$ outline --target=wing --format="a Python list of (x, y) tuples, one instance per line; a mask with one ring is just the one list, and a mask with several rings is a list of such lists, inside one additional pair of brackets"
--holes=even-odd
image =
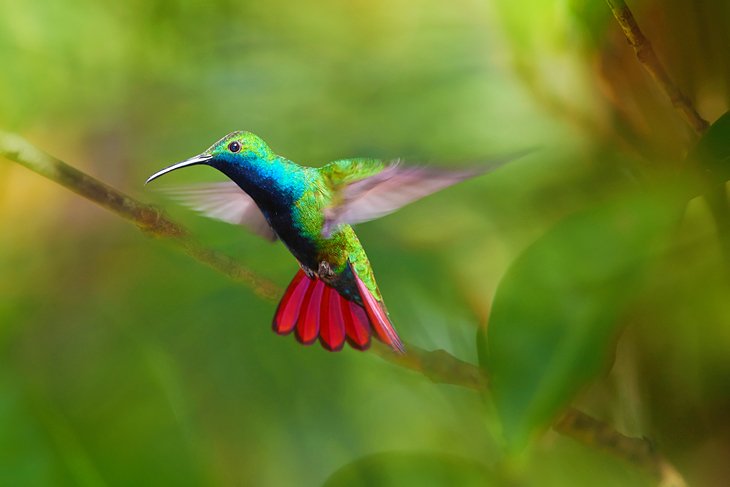
[(272, 242), (276, 240), (277, 236), (252, 198), (233, 182), (218, 182), (166, 188), (161, 190), (180, 203), (193, 209), (208, 217), (234, 224), (243, 225), (256, 234)]
[(331, 164), (336, 170), (326, 167), (325, 177), (330, 177), (330, 184), (333, 189), (332, 205), (324, 210), (323, 236), (329, 236), (340, 224), (354, 224), (371, 220), (387, 215), (412, 202), (437, 191), (467, 179), (493, 170), (515, 157), (508, 157), (479, 167), (460, 170), (450, 170), (418, 166), (403, 166), (397, 161), (384, 166), (380, 161), (366, 160), (353, 160), (349, 162), (352, 167), (359, 170), (366, 163), (362, 176), (358, 178), (352, 175), (358, 171), (350, 171), (345, 178), (338, 181), (331, 176), (342, 174), (347, 161), (338, 161)]

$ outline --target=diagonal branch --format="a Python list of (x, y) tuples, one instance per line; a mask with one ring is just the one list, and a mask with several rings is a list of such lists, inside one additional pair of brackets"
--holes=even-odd
[[(252, 289), (259, 296), (269, 301), (275, 301), (282, 292), (277, 285), (246, 268), (227, 255), (205, 247), (192, 238), (185, 228), (167, 217), (161, 210), (138, 201), (96, 179), (41, 151), (18, 135), (0, 132), (0, 156), (16, 162), (90, 200), (137, 225), (142, 231), (152, 236), (167, 239), (195, 259)], [(672, 466), (653, 449), (647, 439), (626, 437), (606, 424), (574, 409), (570, 409), (554, 425), (555, 430), (588, 446), (602, 449), (628, 461), (638, 467), (649, 471), (661, 479), (665, 478), (664, 472)], [(375, 343), (372, 350), (382, 358), (394, 364), (421, 374), (436, 383), (450, 384), (468, 388), (483, 393), (488, 391), (488, 381), (481, 368), (461, 360), (443, 350), (427, 351), (413, 345), (406, 344), (407, 354), (396, 354), (383, 344)], [(682, 487), (683, 482), (665, 486)]]
[(709, 126), (708, 122), (701, 117), (687, 96), (677, 87), (669, 76), (650, 43), (639, 27), (631, 11), (623, 0), (606, 0), (612, 12), (629, 43), (633, 48), (639, 61), (649, 73), (669, 99), (674, 107), (678, 109), (697, 134), (702, 134)]
[[(702, 136), (709, 127), (709, 123), (701, 117), (687, 96), (682, 93), (669, 76), (661, 63), (658, 59), (649, 41), (644, 35), (638, 25), (630, 9), (623, 0), (606, 0), (629, 43), (635, 50), (638, 60), (652, 76), (662, 90), (668, 96), (675, 108), (679, 110), (698, 136)], [(704, 196), (710, 209), (717, 231), (717, 236), (720, 243), (725, 263), (725, 270), (730, 276), (730, 219), (728, 219), (728, 195), (725, 183), (715, 187), (708, 188)]]
[(245, 268), (228, 256), (206, 248), (190, 236), (189, 232), (179, 224), (171, 220), (160, 210), (153, 206), (142, 203), (118, 191), (110, 186), (39, 150), (18, 135), (0, 132), (0, 156), (10, 159), (92, 201), (135, 224), (144, 232), (152, 236), (169, 239), (181, 247), (185, 253), (233, 279), (245, 284), (261, 297), (273, 301), (280, 293), (278, 287), (270, 281)]
[[(131, 222), (148, 235), (169, 240), (195, 259), (252, 289), (255, 294), (270, 302), (276, 302), (283, 291), (278, 285), (246, 268), (229, 256), (204, 246), (194, 239), (182, 225), (170, 219), (158, 208), (141, 202), (84, 173), (60, 160), (43, 152), (18, 135), (0, 131), (0, 156), (16, 162), (90, 200)], [(409, 353), (404, 355), (394, 354), (389, 348), (376, 343), (372, 350), (378, 355), (395, 364), (422, 374), (435, 382), (458, 385), (478, 390), (486, 390), (486, 380), (479, 368), (456, 358), (442, 350), (427, 351), (408, 344)]]
[(606, 451), (628, 462), (641, 466), (653, 475), (659, 482), (659, 487), (687, 487), (684, 479), (674, 466), (658, 453), (652, 443), (645, 438), (635, 438), (626, 436), (607, 425), (584, 413), (573, 408), (569, 408), (562, 417), (553, 426), (554, 430), (564, 435), (569, 436), (585, 445), (592, 446), (600, 450)]

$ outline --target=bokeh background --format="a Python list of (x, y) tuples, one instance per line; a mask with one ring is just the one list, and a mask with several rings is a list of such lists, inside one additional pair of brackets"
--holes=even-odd
[[(336, 1), (134, 0), (126, 2), (6, 0), (0, 3), (0, 129), (20, 133), (42, 149), (136, 197), (159, 204), (203, 241), (284, 286), (296, 271), (296, 263), (281, 245), (269, 245), (242, 229), (198, 217), (142, 186), (146, 177), (163, 166), (197, 154), (228, 132), (244, 128), (262, 136), (278, 154), (314, 166), (343, 157), (371, 156), (454, 167), (529, 148), (536, 150), (494, 173), (447, 190), (358, 229), (399, 333), (410, 343), (476, 363), (495, 294), (509, 267), (567, 217), (631, 192), (694, 180), (686, 158), (698, 138), (639, 64), (604, 2), (587, 0)], [(447, 485), (500, 485), (504, 478), (521, 485), (652, 485), (651, 477), (628, 463), (550, 432), (537, 434), (517, 458), (504, 454), (503, 403), (458, 387), (435, 383), (365, 352), (328, 353), (273, 334), (269, 325), (275, 306), (93, 204), (11, 162), (0, 160), (0, 485), (323, 485), (425, 485), (438, 480)], [(726, 485), (730, 478), (730, 305), (727, 267), (712, 212), (704, 200), (687, 198), (628, 299), (602, 301), (591, 316), (610, 316), (609, 332), (581, 346), (596, 372), (560, 393), (562, 407), (572, 402), (626, 434), (649, 437), (693, 485)], [(629, 4), (670, 74), (710, 123), (722, 115), (730, 103), (730, 3), (711, 1), (640, 1)], [(165, 183), (222, 180), (212, 169), (194, 168), (171, 175)], [(512, 307), (530, 309), (541, 303), (529, 284), (512, 292)], [(528, 345), (536, 373), (542, 367), (541, 340)], [(610, 247), (577, 266), (588, 269), (613, 255)], [(570, 233), (563, 232), (552, 247), (571, 249)], [(591, 219), (579, 226), (579, 235), (591, 237)], [(519, 363), (523, 341), (508, 346)], [(523, 327), (514, 335), (527, 340), (534, 334)], [(570, 309), (571, 293), (555, 298)], [(509, 342), (509, 325), (498, 335)], [(559, 277), (564, 266), (549, 267)]]

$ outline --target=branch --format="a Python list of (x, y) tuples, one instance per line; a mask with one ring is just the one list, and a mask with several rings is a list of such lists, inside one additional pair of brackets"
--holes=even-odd
[(10, 159), (92, 201), (135, 224), (144, 232), (150, 235), (171, 240), (182, 248), (184, 252), (199, 261), (237, 281), (244, 283), (262, 298), (273, 301), (280, 295), (280, 290), (275, 284), (242, 266), (227, 255), (207, 249), (190, 236), (189, 232), (181, 225), (171, 220), (160, 210), (152, 206), (140, 202), (118, 191), (110, 186), (39, 150), (18, 135), (0, 132), (0, 156)]
[[(203, 246), (193, 239), (184, 227), (168, 218), (161, 210), (138, 201), (96, 179), (41, 151), (18, 135), (0, 132), (0, 156), (16, 162), (90, 200), (137, 225), (143, 232), (156, 237), (164, 238), (181, 247), (188, 255), (250, 288), (259, 296), (274, 303), (282, 292), (277, 285), (246, 268), (229, 256)], [(557, 431), (586, 445), (608, 451), (663, 478), (667, 468), (674, 472), (669, 463), (653, 450), (650, 443), (645, 439), (626, 437), (602, 422), (571, 408), (554, 426)], [(481, 368), (461, 360), (443, 350), (427, 351), (414, 345), (406, 344), (407, 354), (397, 354), (381, 343), (373, 343), (372, 351), (384, 359), (398, 366), (420, 373), (434, 382), (461, 386), (481, 392), (488, 392), (487, 378)], [(661, 485), (681, 487), (683, 483)]]
[(451, 384), (472, 389), (478, 391), (487, 391), (488, 387), (487, 378), (482, 369), (470, 363), (458, 359), (444, 350), (427, 351), (412, 344), (405, 344), (407, 353), (403, 354), (394, 353), (390, 347), (375, 341), (370, 349), (384, 359), (401, 367), (415, 371), (422, 374), (435, 383)]
[(582, 443), (610, 453), (629, 462), (643, 467), (658, 479), (661, 487), (686, 487), (686, 482), (673, 466), (655, 450), (651, 442), (644, 438), (634, 438), (623, 435), (609, 426), (573, 408), (569, 408), (562, 418), (554, 424), (553, 429)]
[[(158, 208), (138, 201), (114, 188), (43, 152), (18, 135), (0, 132), (0, 155), (21, 165), (45, 177), (90, 200), (133, 223), (143, 232), (154, 237), (167, 239), (182, 248), (185, 253), (234, 280), (243, 283), (257, 295), (270, 302), (277, 302), (283, 291), (278, 285), (246, 268), (229, 256), (205, 247), (191, 237), (187, 229), (170, 219)], [(404, 355), (394, 353), (387, 347), (379, 343), (374, 343), (373, 350), (376, 354), (397, 365), (420, 373), (435, 382), (458, 385), (478, 390), (486, 390), (486, 380), (479, 368), (455, 358), (443, 350), (427, 351), (413, 345), (407, 345), (409, 353)]]
[[(633, 47), (639, 61), (669, 98), (675, 108), (679, 110), (697, 135), (703, 135), (709, 127), (709, 123), (701, 117), (687, 96), (685, 96), (673, 82), (657, 57), (649, 41), (639, 27), (631, 11), (623, 0), (606, 0), (612, 12), (629, 43)], [(728, 216), (727, 187), (723, 184), (717, 187), (709, 188), (704, 196), (710, 208), (712, 217), (715, 224), (724, 259), (726, 275), (730, 275), (730, 220)]]
[(623, 0), (606, 0), (612, 12), (629, 43), (633, 48), (639, 61), (649, 73), (669, 99), (674, 107), (678, 109), (697, 134), (703, 134), (709, 126), (708, 122), (701, 117), (689, 99), (673, 82), (658, 58), (649, 41), (639, 27), (631, 11)]

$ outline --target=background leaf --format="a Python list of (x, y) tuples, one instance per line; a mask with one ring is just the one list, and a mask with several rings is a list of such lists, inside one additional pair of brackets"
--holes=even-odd
[(663, 235), (672, 219), (673, 207), (658, 199), (640, 196), (593, 208), (563, 220), (525, 251), (508, 270), (497, 291), (480, 360), (491, 378), (494, 399), (508, 446), (513, 449), (522, 447), (534, 432), (548, 424), (559, 411), (571, 401), (576, 392), (605, 366), (612, 339), (620, 324), (618, 318), (637, 287), (638, 280), (659, 236)]

